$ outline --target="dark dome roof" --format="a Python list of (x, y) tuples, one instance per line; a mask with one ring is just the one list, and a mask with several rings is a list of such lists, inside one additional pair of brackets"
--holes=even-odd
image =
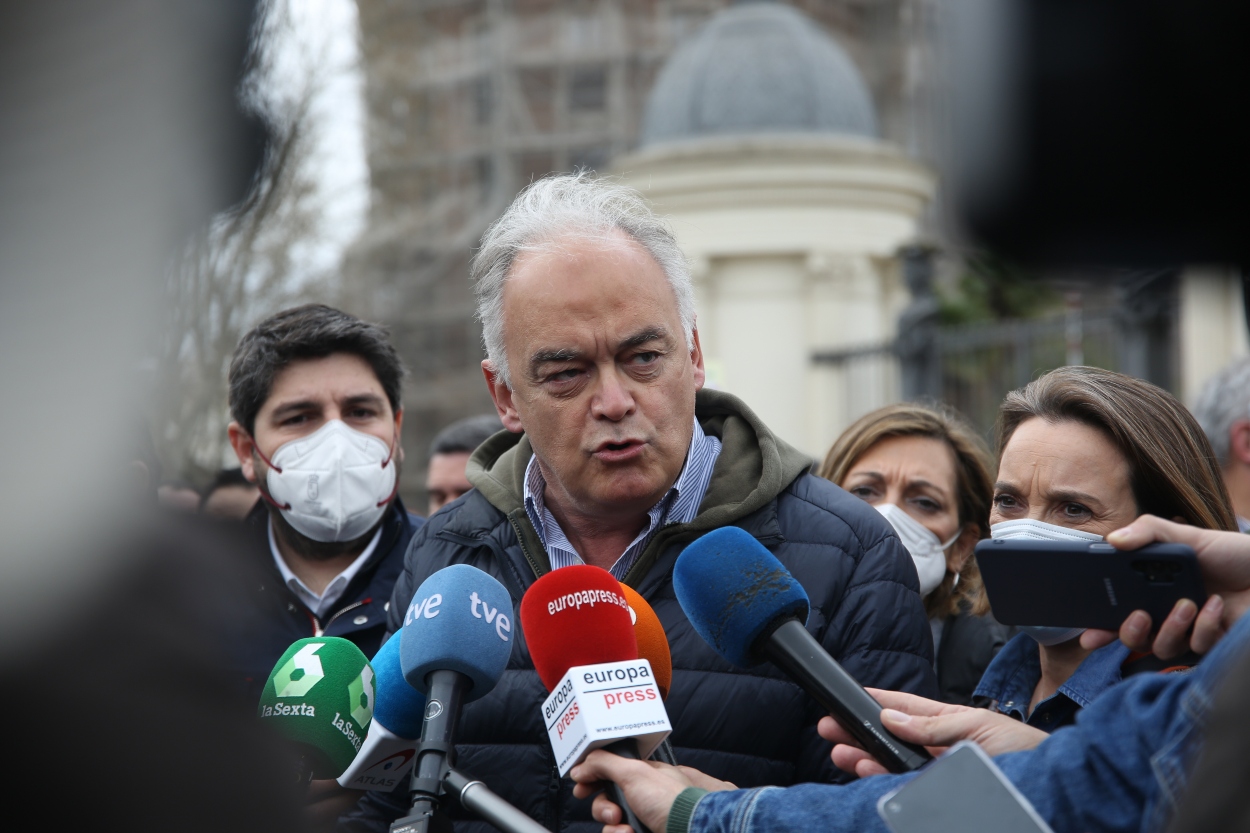
[(750, 2), (722, 10), (671, 55), (648, 98), (640, 140), (643, 145), (710, 136), (759, 133), (812, 132), (841, 133), (876, 138), (877, 126), (873, 104), (861, 76), (845, 52), (808, 17), (788, 6), (772, 2)]

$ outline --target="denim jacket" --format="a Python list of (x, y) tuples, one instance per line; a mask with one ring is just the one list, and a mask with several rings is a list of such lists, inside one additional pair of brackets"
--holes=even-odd
[(1028, 714), (1028, 707), (1041, 676), (1040, 651), (1037, 641), (1022, 632), (1008, 642), (987, 668), (973, 696), (993, 701), (990, 707), (1049, 733), (1073, 722), (1077, 713), (1105, 691), (1121, 681), (1123, 664), (1130, 654), (1129, 649), (1118, 640), (1091, 653), (1056, 693), (1038, 703), (1032, 714)]
[[(1250, 616), (1244, 616), (1206, 659), (1188, 673), (1137, 675), (1114, 686), (1078, 714), (1074, 725), (1058, 730), (1035, 749), (998, 756), (995, 761), (1057, 833), (1097, 833), (1101, 831), (1160, 831), (1168, 821), (1184, 788), (1201, 740), (1201, 731), (1210, 713), (1214, 692), (1235, 661), (1250, 648)], [(868, 777), (844, 786), (806, 784), (783, 789), (776, 787), (706, 794), (695, 805), (689, 829), (701, 833), (784, 833), (788, 831), (887, 831), (876, 811), (877, 800), (915, 776), (911, 774)]]

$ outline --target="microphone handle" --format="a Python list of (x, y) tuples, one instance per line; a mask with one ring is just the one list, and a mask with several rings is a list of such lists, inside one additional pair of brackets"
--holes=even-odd
[(651, 755), (651, 760), (674, 766), (678, 765), (673, 748), (668, 738), (665, 738), (656, 748)]
[[(612, 785), (613, 798), (622, 811), (623, 823), (627, 825), (636, 833), (647, 833), (648, 829), (640, 822), (627, 803), (624, 792), (620, 786), (614, 783)], [(638, 751), (636, 739), (631, 738), (625, 738), (614, 742), (604, 747), (606, 751), (631, 760), (641, 760)]]
[(448, 791), (457, 795), (462, 806), (504, 833), (549, 833), (544, 827), (494, 793), (480, 781), (471, 779), (452, 769), (448, 769), (443, 784)]
[(443, 786), (443, 780), (451, 764), (454, 751), (453, 738), (464, 696), (471, 686), (471, 680), (462, 673), (449, 670), (435, 670), (426, 677), (429, 687), (421, 736), (417, 746), (412, 771), (410, 793), (412, 807), (409, 815), (399, 819), (391, 825), (390, 833), (429, 833), (432, 815), (439, 807)]
[(849, 733), (891, 773), (904, 773), (918, 769), (933, 759), (923, 747), (901, 741), (886, 730), (879, 719), (883, 707), (830, 656), (801, 623), (792, 617), (775, 629), (763, 643), (763, 651), (773, 663), (784, 671), (824, 708), (832, 714), (843, 728)]

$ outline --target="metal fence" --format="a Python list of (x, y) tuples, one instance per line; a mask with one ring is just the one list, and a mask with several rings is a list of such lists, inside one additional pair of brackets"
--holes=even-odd
[(988, 436), (1004, 395), (1050, 370), (1065, 365), (1084, 364), (1132, 373), (1134, 368), (1125, 368), (1123, 321), (1114, 311), (1093, 312), (1072, 311), (1052, 317), (1009, 321), (956, 328), (933, 327), (929, 334), (906, 333), (896, 342), (816, 353), (812, 360), (831, 374), (846, 412), (841, 414), (843, 427), (873, 409), (900, 399), (936, 398), (956, 408)]

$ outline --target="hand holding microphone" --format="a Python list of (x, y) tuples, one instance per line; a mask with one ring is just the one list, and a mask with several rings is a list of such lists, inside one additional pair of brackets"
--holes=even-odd
[(707, 534), (687, 546), (675, 564), (673, 580), (677, 598), (694, 628), (713, 649), (734, 666), (749, 668), (769, 659), (834, 716), (855, 741), (891, 772), (907, 772), (920, 768), (932, 758), (922, 746), (903, 742), (886, 730), (881, 720), (882, 707), (823, 648), (804, 626), (809, 610), (809, 600), (803, 588), (772, 554), (743, 529), (727, 526)]
[[(650, 663), (638, 659), (638, 647), (627, 601), (617, 581), (609, 572), (586, 564), (555, 570), (536, 581), (521, 600), (520, 613), (534, 666), (551, 695), (543, 705), (544, 717), (560, 774), (566, 774), (592, 750), (603, 747), (619, 756), (639, 760), (652, 751), (671, 730)], [(627, 824), (638, 833), (645, 829), (629, 808), (619, 787), (613, 787)]]

